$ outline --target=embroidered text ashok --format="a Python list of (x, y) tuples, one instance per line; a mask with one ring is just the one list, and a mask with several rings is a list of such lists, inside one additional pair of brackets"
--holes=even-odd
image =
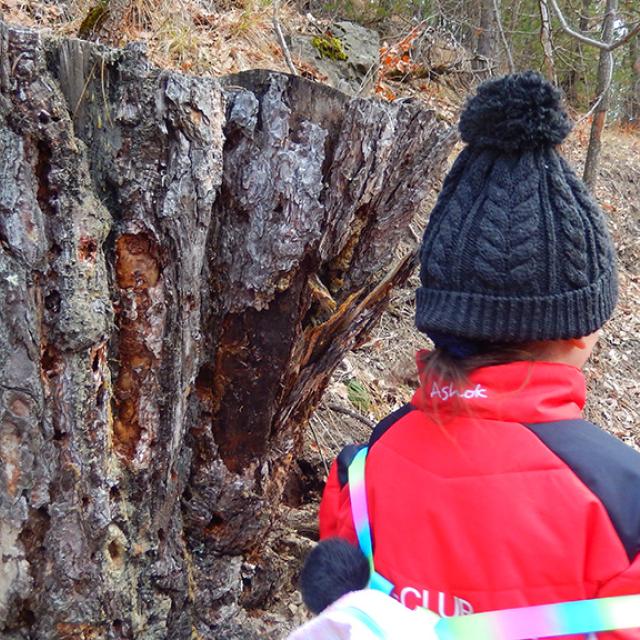
[(480, 384), (476, 384), (475, 387), (466, 389), (464, 391), (460, 391), (452, 386), (448, 385), (440, 387), (435, 381), (432, 385), (430, 397), (432, 398), (436, 397), (445, 402), (454, 397), (459, 397), (464, 399), (487, 398), (487, 389)]

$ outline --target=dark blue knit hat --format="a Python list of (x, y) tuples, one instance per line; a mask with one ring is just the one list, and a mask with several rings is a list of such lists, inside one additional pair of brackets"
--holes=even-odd
[(484, 82), (467, 104), (459, 122), (462, 139), (467, 143), (447, 176), (425, 232), (421, 252), (421, 287), (417, 290), (416, 323), (419, 330), (491, 342), (514, 342), (582, 337), (600, 328), (611, 315), (618, 299), (614, 248), (600, 209), (556, 148), (572, 128), (561, 105), (561, 94), (539, 74), (530, 71)]

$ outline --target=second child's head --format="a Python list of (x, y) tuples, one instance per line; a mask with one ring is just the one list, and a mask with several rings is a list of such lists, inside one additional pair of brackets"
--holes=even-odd
[(526, 72), (484, 82), (462, 112), (459, 128), (466, 145), (451, 168), (425, 231), (421, 253), (421, 285), (416, 294), (416, 322), (418, 329), (427, 334), (437, 346), (430, 363), (445, 374), (447, 369), (463, 373), (480, 366), (525, 359), (556, 361), (582, 367), (594, 347), (599, 329), (611, 315), (618, 299), (614, 249), (600, 208), (556, 148), (572, 129), (558, 90), (536, 72)]

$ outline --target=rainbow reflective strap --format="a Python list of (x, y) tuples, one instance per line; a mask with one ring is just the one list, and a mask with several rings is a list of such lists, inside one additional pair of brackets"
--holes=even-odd
[(631, 595), (517, 608), (441, 619), (436, 624), (435, 630), (440, 640), (516, 640), (524, 640), (534, 637), (540, 638), (597, 632), (640, 627), (640, 595)]
[(372, 572), (374, 568), (373, 561), (373, 555), (371, 534), (366, 496), (365, 479), (365, 462), (368, 449), (365, 447), (358, 452), (350, 464), (348, 470), (348, 475), (349, 491), (353, 521), (360, 548), (369, 562)]
[[(441, 619), (436, 623), (435, 630), (440, 640), (525, 640), (532, 637), (545, 638), (563, 635), (585, 634), (618, 629), (640, 628), (640, 594), (516, 608)], [(360, 548), (368, 560), (371, 570), (370, 587), (389, 594), (393, 591), (394, 585), (374, 570), (372, 540), (367, 505), (365, 479), (365, 463), (368, 449), (364, 447), (356, 454), (348, 469), (349, 490), (353, 520)]]
[(390, 594), (395, 586), (375, 570), (373, 556), (372, 540), (367, 505), (365, 481), (365, 462), (368, 449), (364, 447), (355, 456), (348, 468), (348, 479), (352, 516), (360, 548), (369, 562), (371, 573), (368, 587)]

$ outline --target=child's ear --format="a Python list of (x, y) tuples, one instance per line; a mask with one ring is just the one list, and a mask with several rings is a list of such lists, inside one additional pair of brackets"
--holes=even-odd
[(578, 349), (579, 349), (583, 350), (587, 348), (587, 344), (584, 338), (573, 338), (566, 341), (570, 344), (570, 345)]

